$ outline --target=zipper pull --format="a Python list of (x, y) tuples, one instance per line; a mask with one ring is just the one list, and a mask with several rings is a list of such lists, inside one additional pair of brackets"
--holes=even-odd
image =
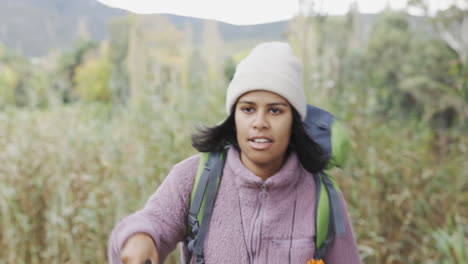
[(268, 189), (266, 185), (263, 183), (262, 182), (261, 187), (262, 190), (259, 195), (260, 197), (260, 199), (262, 202), (265, 201), (268, 195), (267, 189)]

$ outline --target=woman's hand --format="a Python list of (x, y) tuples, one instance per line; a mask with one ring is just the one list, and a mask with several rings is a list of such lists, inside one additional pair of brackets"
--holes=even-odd
[(121, 261), (125, 264), (145, 264), (149, 263), (148, 260), (153, 264), (159, 264), (159, 258), (156, 247), (151, 237), (146, 234), (140, 233), (132, 236), (127, 240), (123, 247), (121, 251)]

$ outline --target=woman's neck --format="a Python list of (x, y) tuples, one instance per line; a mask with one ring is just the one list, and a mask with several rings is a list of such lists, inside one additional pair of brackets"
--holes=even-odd
[(241, 161), (245, 167), (257, 176), (261, 178), (262, 180), (266, 180), (267, 179), (275, 174), (280, 171), (286, 159), (286, 155), (284, 155), (281, 159), (264, 164), (258, 163), (256, 163), (249, 159), (244, 157), (241, 152), (240, 157)]

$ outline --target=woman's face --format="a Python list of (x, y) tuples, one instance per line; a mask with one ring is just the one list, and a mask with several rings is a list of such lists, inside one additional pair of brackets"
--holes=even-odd
[(235, 120), (237, 140), (241, 151), (241, 159), (243, 163), (248, 169), (257, 171), (264, 168), (273, 173), (277, 172), (282, 166), (287, 148), (289, 144), (293, 119), (292, 108), (286, 99), (277, 94), (271, 92), (258, 90), (247, 93), (243, 95), (238, 99), (235, 110)]

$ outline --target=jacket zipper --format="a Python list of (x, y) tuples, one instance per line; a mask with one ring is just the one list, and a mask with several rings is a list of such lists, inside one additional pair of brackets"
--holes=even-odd
[(250, 262), (253, 264), (255, 264), (258, 256), (259, 251), (261, 247), (261, 237), (263, 221), (263, 212), (264, 214), (263, 206), (268, 194), (267, 192), (267, 188), (263, 182), (260, 187), (261, 187), (261, 191), (258, 195), (258, 200), (256, 204), (256, 209), (254, 214), (254, 218), (251, 225), (250, 236), (250, 247), (249, 249), (251, 253), (252, 259)]

